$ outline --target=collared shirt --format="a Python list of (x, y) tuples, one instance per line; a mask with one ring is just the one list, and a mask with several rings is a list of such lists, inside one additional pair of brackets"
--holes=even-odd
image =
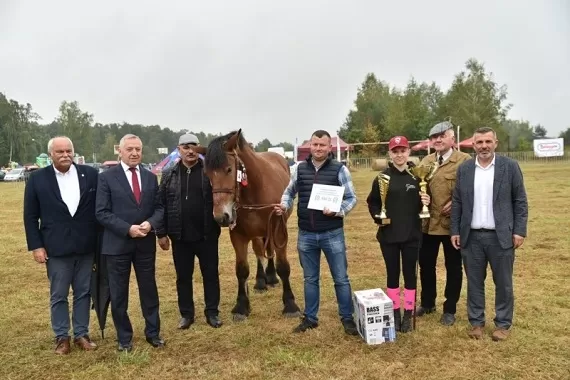
[[(453, 148), (451, 148), (442, 156), (441, 156), (443, 159), (442, 163), (443, 162), (447, 161), (451, 156), (453, 152)], [(440, 155), (438, 154), (436, 154), (436, 161), (439, 162)]]
[[(133, 173), (130, 171), (130, 167), (125, 164), (124, 162), (120, 161), (120, 163), (124, 171), (129, 183), (131, 190), (133, 190), (133, 186), (132, 179)], [(140, 165), (137, 165), (136, 168), (137, 177), (139, 185), (139, 190), (140, 188), (142, 192), (141, 176), (140, 173)]]
[(54, 166), (55, 175), (63, 202), (66, 204), (69, 211), (72, 217), (76, 212), (79, 204), (80, 198), (80, 190), (78, 174), (74, 164), (72, 164), (67, 172), (61, 172)]
[[(350, 172), (344, 164), (338, 174), (339, 185), (344, 186), (344, 195), (340, 210), (336, 215), (340, 217), (344, 217), (353, 209), (357, 202), (357, 200)], [(298, 171), (296, 168), (291, 174), (289, 185), (285, 190), (280, 203), (288, 209), (293, 206), (294, 199), (297, 193), (297, 175)]]
[(471, 224), (471, 228), (476, 229), (495, 229), (495, 222), (493, 208), (493, 189), (495, 165), (495, 155), (492, 161), (485, 169), (479, 163), (477, 156), (475, 160), (474, 193), (473, 215)]

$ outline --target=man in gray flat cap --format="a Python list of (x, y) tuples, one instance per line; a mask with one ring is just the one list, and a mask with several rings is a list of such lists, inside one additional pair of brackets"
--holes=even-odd
[(422, 159), (421, 166), (437, 161), (440, 167), (428, 185), (431, 196), (431, 202), (429, 206), (430, 218), (424, 220), (423, 229), (423, 239), (419, 259), (421, 288), (420, 305), (416, 310), (417, 316), (433, 313), (436, 309), (436, 265), (440, 245), (443, 245), (446, 273), (445, 300), (443, 304), (443, 314), (440, 321), (443, 325), (452, 326), (455, 321), (456, 306), (459, 299), (462, 285), (463, 273), (461, 253), (451, 245), (450, 234), (451, 199), (456, 180), (456, 171), (460, 164), (472, 157), (468, 154), (454, 149), (455, 137), (452, 122), (444, 121), (433, 126), (429, 133), (430, 143), (436, 151)]
[(193, 277), (195, 257), (198, 257), (199, 264), (203, 279), (205, 307), (204, 312), (208, 324), (216, 329), (222, 325), (219, 316), (220, 288), (218, 266), (219, 262), (218, 245), (221, 229), (213, 217), (213, 205), (212, 190), (209, 179), (203, 172), (203, 163), (196, 150), (200, 140), (194, 134), (186, 133), (179, 138), (178, 151), (181, 158), (170, 170), (163, 174), (159, 190), (159, 196), (164, 207), (164, 226), (156, 232), (162, 250), (168, 250), (172, 241), (173, 257), (177, 279), (176, 283), (179, 309), (181, 316), (178, 329), (188, 329), (195, 320), (195, 310), (193, 298)]

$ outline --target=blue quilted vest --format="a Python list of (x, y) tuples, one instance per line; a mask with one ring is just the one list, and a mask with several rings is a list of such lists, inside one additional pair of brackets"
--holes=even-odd
[(299, 229), (311, 232), (322, 232), (343, 227), (343, 218), (326, 216), (321, 211), (308, 209), (308, 205), (313, 184), (319, 184), (339, 186), (338, 175), (343, 165), (339, 162), (329, 157), (323, 164), (317, 172), (309, 156), (306, 160), (298, 165), (297, 172), (298, 207), (297, 206), (298, 224)]

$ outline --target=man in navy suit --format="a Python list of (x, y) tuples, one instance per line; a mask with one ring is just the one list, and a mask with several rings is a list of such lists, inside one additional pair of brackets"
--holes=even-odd
[(55, 334), (55, 353), (63, 355), (70, 353), (70, 339), (69, 334), (70, 324), (68, 298), (70, 285), (73, 290), (73, 310), (72, 314), (74, 342), (82, 350), (93, 350), (98, 347), (89, 337), (90, 303), (90, 287), (92, 267), (97, 239), (98, 224), (95, 215), (95, 205), (98, 174), (93, 167), (73, 164), (74, 150), (72, 142), (68, 137), (55, 137), (48, 142), (48, 152), (54, 165), (37, 170), (30, 175), (25, 188), (23, 217), (28, 250), (33, 252), (36, 263), (46, 264), (48, 278), (50, 283), (50, 311), (52, 328)]
[(494, 154), (498, 143), (495, 130), (484, 127), (476, 130), (473, 139), (473, 146), (477, 155), (474, 160), (465, 161), (458, 167), (456, 185), (453, 193), (451, 215), (451, 241), (454, 247), (461, 250), (467, 278), (467, 309), (469, 321), (472, 327), (469, 333), (470, 338), (482, 339), (485, 322), (485, 280), (487, 272), (487, 265), (490, 264), (495, 290), (495, 328), (491, 338), (495, 341), (502, 341), (508, 337), (512, 324), (514, 304), (513, 283), (513, 268), (516, 249), (522, 246), (527, 233), (528, 205), (522, 172), (517, 162), (509, 158)]
[(119, 351), (131, 351), (133, 331), (128, 312), (129, 283), (132, 263), (135, 271), (138, 285), (142, 312), (145, 322), (145, 334), (147, 342), (156, 347), (162, 347), (166, 344), (160, 335), (159, 299), (155, 276), (156, 244), (155, 230), (159, 228), (163, 218), (163, 208), (158, 196), (158, 181), (155, 175), (141, 166), (142, 152), (142, 141), (135, 135), (127, 134), (120, 141), (119, 148), (120, 164), (100, 174), (99, 178), (96, 202), (96, 218), (103, 225), (102, 254), (107, 255), (107, 263), (111, 301), (111, 311), (117, 334)]

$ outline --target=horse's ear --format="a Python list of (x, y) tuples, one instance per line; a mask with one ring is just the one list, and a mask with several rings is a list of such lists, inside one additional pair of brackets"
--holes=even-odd
[(207, 151), (207, 147), (203, 146), (196, 146), (192, 148), (196, 153), (200, 154), (205, 155)]
[(238, 143), (241, 133), (241, 129), (239, 129), (232, 137), (227, 140), (225, 144), (224, 144), (226, 149), (229, 151), (236, 149), (237, 145), (238, 146), (237, 142)]

